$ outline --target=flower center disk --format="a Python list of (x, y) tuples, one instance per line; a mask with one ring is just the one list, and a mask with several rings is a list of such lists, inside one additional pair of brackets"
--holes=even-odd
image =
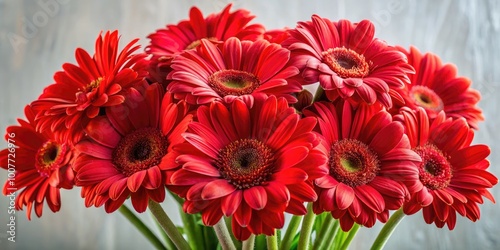
[[(190, 44), (186, 46), (185, 50), (189, 50), (194, 49), (200, 45), (201, 43), (201, 39), (197, 40), (196, 40), (191, 43)], [(208, 38), (204, 38), (206, 39), (213, 43), (217, 43), (219, 40), (215, 37), (210, 37)]]
[(47, 177), (51, 174), (51, 172), (59, 168), (62, 164), (66, 157), (69, 147), (65, 145), (66, 144), (61, 145), (54, 141), (46, 141), (43, 145), (38, 151), (35, 158), (35, 166), (40, 175)]
[(323, 60), (330, 68), (333, 71), (339, 76), (343, 78), (361, 78), (365, 76), (369, 73), (369, 63), (365, 60), (364, 56), (359, 54), (353, 50), (342, 47), (340, 48), (331, 48), (326, 51), (322, 51)]
[(240, 189), (246, 189), (251, 187), (260, 185), (269, 180), (274, 171), (273, 162), (274, 164), (274, 159), (272, 151), (269, 147), (260, 141), (255, 139), (241, 139), (231, 143), (222, 149), (220, 150), (216, 164), (222, 177), (226, 179), (230, 183)]
[(450, 183), (452, 176), (452, 167), (447, 158), (437, 147), (431, 144), (426, 145), (417, 147), (413, 150), (422, 158), (422, 162), (419, 165), (419, 176), (422, 183), (428, 188), (434, 190), (441, 189), (447, 187)]
[(113, 164), (126, 176), (130, 176), (137, 172), (148, 169), (159, 164), (162, 158), (167, 152), (168, 145), (167, 138), (162, 135), (159, 129), (155, 128), (142, 128), (131, 133), (122, 138), (113, 152), (112, 159)]
[(238, 96), (243, 95), (250, 94), (256, 89), (260, 86), (260, 80), (256, 76), (251, 73), (243, 71), (237, 70), (230, 69), (226, 70), (222, 70), (218, 71), (211, 75), (208, 79), (208, 85), (217, 93), (222, 97), (229, 95), (233, 95)]
[(352, 187), (366, 184), (375, 178), (380, 168), (380, 163), (377, 156), (366, 144), (354, 139), (343, 139), (336, 142), (332, 145), (329, 159), (330, 173), (336, 180)]
[(424, 108), (424, 109), (429, 110), (436, 112), (436, 113), (441, 111), (444, 107), (443, 101), (441, 99), (433, 90), (421, 85), (415, 85), (417, 86), (413, 86), (410, 92), (410, 95), (413, 99), (416, 105), (417, 105)]

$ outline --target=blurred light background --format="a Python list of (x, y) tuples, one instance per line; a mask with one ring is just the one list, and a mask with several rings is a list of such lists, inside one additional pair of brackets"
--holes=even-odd
[[(263, 23), (268, 29), (295, 27), (296, 21), (307, 20), (315, 13), (333, 20), (347, 18), (354, 22), (369, 18), (376, 25), (376, 36), (393, 45), (409, 46), (414, 44), (423, 52), (432, 52), (440, 56), (443, 62), (457, 64), (459, 75), (472, 78), (474, 88), (482, 92), (483, 97), (479, 105), (483, 110), (486, 121), (480, 124), (474, 143), (488, 144), (492, 150), (490, 171), (500, 177), (499, 132), (500, 117), (498, 113), (500, 90), (500, 1), (404, 0), (371, 1), (355, 0), (297, 1), (236, 0), (232, 8), (246, 8), (257, 16), (254, 22)], [(120, 30), (122, 46), (137, 36), (144, 48), (148, 43), (147, 35), (168, 24), (175, 24), (188, 17), (189, 8), (195, 4), (206, 14), (219, 11), (231, 1), (225, 0), (206, 1), (146, 0), (141, 1), (125, 0), (100, 1), (52, 0), (0, 0), (0, 130), (3, 135), (7, 126), (17, 123), (15, 118), (23, 116), (23, 107), (37, 98), (45, 86), (54, 82), (52, 77), (64, 62), (75, 63), (74, 52), (78, 46), (93, 54), (95, 39), (101, 30)], [(68, 191), (62, 191), (62, 210), (54, 215), (46, 206), (42, 218), (35, 218), (29, 223), (23, 210), (17, 213), (16, 244), (7, 240), (8, 198), (0, 196), (0, 249), (151, 249), (152, 247), (120, 213), (106, 214), (103, 208), (85, 208), (78, 188)], [(405, 218), (387, 244), (385, 249), (500, 249), (500, 208), (487, 200), (481, 207), (481, 219), (475, 223), (459, 217), (455, 230), (439, 229), (424, 222), (421, 213)], [(381, 227), (379, 222), (373, 229), (361, 228), (350, 249), (368, 249)], [(180, 222), (176, 206), (170, 198), (163, 204), (176, 222)], [(7, 172), (2, 170), (0, 174), (0, 182), (2, 186), (7, 178)], [(500, 187), (495, 187), (492, 191), (496, 199), (500, 201)], [(140, 215), (148, 222), (153, 222), (149, 214), (145, 213)], [(2, 140), (0, 147), (5, 148), (7, 144)]]

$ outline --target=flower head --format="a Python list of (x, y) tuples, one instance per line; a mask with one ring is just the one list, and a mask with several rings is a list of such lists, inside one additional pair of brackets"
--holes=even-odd
[(230, 38), (218, 47), (204, 38), (196, 50), (186, 51), (175, 58), (172, 62), (172, 71), (167, 78), (172, 81), (167, 88), (179, 99), (183, 99), (187, 102), (194, 105), (205, 104), (215, 101), (231, 102), (235, 99), (241, 99), (251, 105), (255, 95), (263, 94), (284, 97), (290, 102), (296, 102), (296, 98), (291, 94), (299, 92), (302, 88), (299, 82), (290, 79), (298, 74), (298, 69), (293, 66), (286, 66), (291, 52), (277, 44), (272, 44), (264, 40), (254, 41), (241, 41), (236, 38)]
[(363, 103), (373, 104), (378, 101), (388, 108), (392, 106), (391, 95), (398, 95), (394, 90), (405, 86), (409, 81), (407, 74), (414, 71), (408, 63), (404, 54), (379, 39), (374, 38), (374, 26), (369, 20), (364, 20), (358, 23), (352, 23), (347, 20), (341, 20), (336, 23), (313, 14), (312, 21), (304, 22), (299, 22), (296, 28), (290, 31), (290, 38), (283, 42), (283, 46), (291, 50), (291, 64), (299, 68), (306, 84), (318, 82), (325, 91), (328, 98), (333, 101), (339, 98), (348, 99), (352, 104)]
[(454, 228), (456, 223), (456, 213), (466, 217), (473, 221), (478, 220), (480, 215), (478, 204), (483, 202), (482, 195), (494, 202), (494, 198), (487, 189), (498, 183), (498, 179), (486, 170), (490, 164), (486, 158), (490, 153), (490, 149), (485, 145), (471, 145), (474, 133), (467, 124), (464, 118), (454, 120), (445, 118), (445, 113), (441, 111), (431, 123), (426, 111), (422, 107), (414, 111), (408, 108), (403, 108), (395, 118), (403, 123), (409, 138), (411, 146), (416, 153), (422, 158), (422, 162), (418, 165), (419, 178), (423, 188), (412, 195), (411, 200), (405, 203), (403, 208), (406, 214), (414, 214), (422, 208), (424, 219), (428, 224), (434, 223), (441, 228), (446, 224), (450, 230)]
[(339, 219), (341, 228), (345, 231), (349, 230), (355, 223), (368, 227), (373, 226), (377, 219), (385, 223), (388, 218), (388, 210), (394, 210), (400, 208), (405, 200), (409, 199), (409, 192), (422, 189), (418, 181), (418, 172), (415, 165), (421, 160), (409, 147), (408, 139), (400, 123), (391, 120), (391, 115), (376, 105), (360, 105), (356, 111), (348, 102), (340, 102), (337, 106), (328, 102), (317, 102), (309, 109), (303, 111), (306, 117), (314, 117), (318, 119), (317, 131), (325, 137), (320, 147), (329, 157), (329, 174), (317, 179), (315, 183), (318, 198), (313, 207), (315, 213), (330, 212), (334, 218)]
[(185, 212), (190, 213), (201, 212), (203, 222), (207, 225), (215, 225), (223, 216), (232, 216), (232, 227), (234, 235), (241, 240), (247, 239), (252, 233), (272, 235), (275, 228), (281, 228), (284, 224), (284, 211), (296, 214), (306, 214), (303, 202), (316, 200), (317, 196), (312, 186), (313, 180), (326, 174), (326, 156), (316, 148), (320, 142), (318, 136), (311, 131), (316, 123), (316, 119), (312, 118), (301, 119), (284, 99), (272, 96), (267, 99), (257, 98), (251, 108), (242, 101), (236, 100), (227, 106), (217, 101), (208, 106), (199, 107), (197, 113), (197, 121), (190, 124), (185, 136), (186, 142), (178, 145), (175, 149), (178, 153), (177, 160), (181, 166), (172, 175), (168, 182), (169, 189), (186, 199), (183, 207)]
[(464, 77), (458, 77), (456, 67), (451, 64), (445, 64), (443, 65), (439, 57), (431, 53), (422, 54), (413, 46), (408, 52), (404, 48), (398, 47), (398, 49), (407, 55), (409, 62), (415, 69), (416, 73), (409, 76), (411, 83), (406, 85), (404, 89), (397, 90), (404, 99), (404, 104), (395, 105), (396, 110), (404, 105), (414, 110), (418, 107), (424, 108), (428, 116), (431, 120), (437, 117), (440, 111), (446, 111), (446, 116), (456, 119), (461, 117), (465, 118), (470, 127), (474, 129), (478, 129), (478, 123), (484, 120), (481, 109), (476, 106), (481, 97), (477, 90), (470, 88), (471, 81)]
[(31, 212), (33, 208), (36, 215), (41, 218), (44, 202), (46, 202), (51, 211), (56, 212), (61, 208), (60, 188), (71, 189), (73, 185), (74, 174), (71, 166), (75, 155), (73, 147), (66, 142), (66, 138), (57, 133), (46, 130), (40, 133), (35, 130), (36, 124), (34, 112), (30, 106), (26, 106), (24, 110), (27, 120), (18, 120), (21, 125), (8, 127), (5, 138), (9, 143), (9, 148), (0, 151), (0, 166), (8, 171), (15, 174), (15, 180), (7, 180), (3, 189), (3, 194), (8, 195), (15, 191), (19, 192), (16, 197), (15, 209), (22, 210), (25, 205), (28, 209), (27, 214), (28, 219), (31, 219)]
[(49, 129), (53, 131), (61, 131), (70, 135), (76, 141), (82, 134), (83, 129), (90, 120), (98, 116), (104, 107), (119, 105), (125, 101), (125, 93), (128, 88), (142, 84), (145, 76), (145, 54), (132, 54), (140, 47), (136, 43), (138, 39), (134, 40), (128, 44), (120, 51), (118, 47), (118, 32), (105, 32), (104, 36), (98, 35), (95, 46), (95, 53), (92, 58), (85, 50), (78, 48), (75, 53), (78, 65), (67, 63), (63, 65), (64, 71), (57, 72), (54, 76), (55, 83), (47, 87), (37, 100), (32, 103), (33, 109), (36, 113), (36, 120), (39, 120), (36, 130), (43, 131)]
[(186, 50), (194, 49), (201, 44), (203, 38), (215, 43), (227, 40), (232, 37), (236, 37), (242, 40), (249, 40), (254, 41), (262, 37), (265, 29), (261, 24), (248, 24), (256, 17), (247, 10), (241, 8), (231, 13), (230, 10), (232, 4), (228, 4), (220, 13), (213, 13), (204, 18), (200, 10), (196, 7), (191, 7), (189, 15), (189, 19), (182, 21), (176, 25), (167, 25), (165, 29), (160, 29), (147, 37), (152, 40), (146, 49), (147, 53), (152, 55), (150, 69), (155, 80), (165, 85), (167, 85), (166, 76), (171, 70), (169, 67), (171, 60), (178, 54)]
[(98, 207), (104, 204), (107, 212), (111, 213), (120, 207), (129, 196), (136, 211), (141, 212), (146, 210), (149, 199), (158, 202), (163, 202), (165, 195), (165, 182), (166, 170), (174, 164), (175, 155), (172, 149), (174, 145), (183, 141), (181, 133), (186, 129), (192, 115), (187, 115), (187, 108), (185, 103), (174, 104), (171, 94), (165, 94), (160, 85), (154, 84), (147, 87), (142, 93), (134, 88), (130, 88), (127, 101), (122, 105), (108, 108), (105, 116), (101, 116), (89, 122), (85, 130), (89, 139), (81, 141), (75, 147), (81, 152), (75, 160), (76, 185), (82, 187), (82, 195), (85, 199), (86, 206), (94, 206)]

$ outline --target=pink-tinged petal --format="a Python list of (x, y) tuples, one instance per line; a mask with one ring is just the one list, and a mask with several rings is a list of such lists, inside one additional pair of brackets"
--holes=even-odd
[(85, 131), (89, 137), (96, 141), (100, 144), (106, 146), (110, 148), (115, 148), (121, 139), (120, 135), (109, 122), (109, 120), (105, 117), (96, 117), (89, 122), (85, 129)]
[(107, 90), (107, 95), (111, 96), (116, 94), (122, 90), (122, 89), (121, 85), (114, 83), (116, 84), (112, 84)]
[(296, 215), (304, 215), (307, 213), (307, 209), (304, 206), (303, 202), (293, 199), (291, 199), (285, 211), (285, 212)]
[(239, 207), (233, 215), (235, 219), (240, 226), (245, 227), (249, 224), (252, 217), (252, 210), (248, 204), (242, 199), (242, 201)]
[(193, 185), (199, 182), (209, 182), (214, 180), (216, 178), (198, 174), (185, 170), (181, 169), (172, 174), (170, 181), (171, 181), (171, 184), (176, 185), (182, 186)]
[(350, 187), (349, 187), (342, 183), (339, 183), (336, 188), (335, 197), (335, 201), (339, 209), (344, 210), (348, 208), (352, 203), (355, 198), (355, 194), (354, 190)]
[(162, 184), (162, 178), (163, 180), (162, 174), (159, 168), (160, 167), (154, 166), (156, 167), (152, 167), (147, 170), (147, 175), (145, 181), (143, 182), (143, 186), (147, 189), (152, 190), (150, 189), (155, 189), (159, 188)]
[(252, 234), (248, 229), (247, 227), (243, 227), (239, 225), (237, 220), (233, 216), (232, 223), (232, 232), (235, 237), (239, 240), (242, 241), (247, 240)]
[(267, 142), (268, 145), (273, 148), (278, 148), (282, 147), (285, 143), (287, 143), (290, 138), (293, 134), (298, 123), (299, 119), (298, 115), (290, 115), (283, 121), (282, 121), (273, 133), (269, 138)]
[(275, 174), (275, 181), (282, 183), (286, 185), (290, 184), (294, 184), (300, 182), (304, 182), (308, 177), (307, 173), (301, 169), (295, 168), (289, 168), (281, 171)]
[(332, 188), (338, 185), (339, 183), (339, 182), (329, 175), (325, 175), (325, 176), (318, 178), (314, 181), (315, 185), (321, 188), (328, 189)]
[[(116, 200), (120, 198), (124, 193), (124, 192), (127, 188), (127, 178), (124, 178), (120, 180), (115, 182), (109, 189), (109, 196), (112, 200)], [(129, 193), (128, 191), (125, 193)]]
[(250, 117), (250, 113), (247, 106), (243, 102), (239, 101), (233, 101), (232, 104), (231, 108), (231, 112), (233, 119), (234, 126), (238, 134), (238, 138), (247, 138), (250, 134), (250, 124), (251, 126)]
[(284, 213), (276, 213), (270, 214), (265, 211), (262, 210), (258, 213), (262, 214), (260, 215), (261, 219), (262, 223), (263, 223), (274, 229), (275, 228), (282, 228), (284, 225), (285, 220), (284, 215)]
[(217, 159), (218, 153), (218, 149), (214, 147), (211, 143), (207, 141), (202, 137), (198, 135), (190, 133), (184, 133), (183, 136), (186, 140), (187, 141), (195, 147), (213, 159)]
[(90, 141), (82, 141), (75, 146), (75, 149), (85, 154), (101, 159), (111, 160), (112, 158), (112, 154), (113, 150), (110, 148), (94, 143)]
[(268, 201), (267, 197), (267, 193), (264, 187), (260, 186), (255, 186), (250, 188), (243, 191), (243, 195), (244, 199), (246, 202), (252, 209), (259, 210), (263, 209), (266, 205)]
[[(193, 185), (188, 189), (186, 194), (185, 195), (186, 200), (193, 201), (198, 201), (203, 200), (201, 194), (203, 189), (208, 182), (200, 182)], [(184, 195), (180, 195), (183, 197), (184, 197)], [(172, 188), (172, 186), (169, 187)], [(171, 190), (174, 191), (176, 190)]]
[(356, 197), (367, 206), (374, 211), (378, 213), (381, 213), (385, 208), (385, 202), (383, 198), (379, 192), (372, 187), (367, 185), (362, 185), (355, 188), (356, 196)]
[(379, 155), (383, 155), (393, 149), (397, 146), (401, 139), (401, 135), (402, 135), (404, 131), (403, 126), (399, 123), (394, 122), (386, 126), (380, 130), (370, 143), (370, 147)]
[(223, 179), (217, 179), (205, 185), (201, 194), (202, 199), (206, 200), (210, 200), (219, 198), (228, 195), (236, 190), (236, 187), (228, 182), (227, 180)]
[(132, 204), (135, 210), (140, 213), (145, 212), (147, 208), (149, 200), (149, 197), (146, 192), (145, 189), (141, 188), (142, 189), (137, 190), (137, 192), (133, 192), (131, 195), (131, 198)]
[(302, 201), (314, 201), (317, 199), (317, 195), (313, 188), (309, 185), (304, 182), (300, 183), (298, 183), (291, 185), (287, 186), (290, 192), (292, 198), (294, 198), (298, 199)]
[(158, 203), (163, 202), (165, 198), (166, 194), (165, 188), (161, 187), (160, 188), (153, 190), (145, 189), (145, 190), (147, 194), (151, 199), (152, 200)]
[(281, 157), (277, 160), (276, 165), (279, 169), (283, 169), (290, 168), (294, 166), (299, 163), (306, 158), (309, 152), (308, 148), (307, 148), (303, 146), (298, 146), (287, 150), (283, 152)]
[(212, 164), (204, 162), (189, 161), (185, 163), (184, 163), (182, 167), (183, 169), (196, 173), (213, 177), (219, 177), (220, 173), (218, 169), (213, 166)]
[(80, 169), (77, 174), (77, 178), (76, 182), (80, 185), (87, 185), (91, 183), (95, 183), (116, 175), (122, 175), (110, 161), (98, 160), (97, 159), (89, 162)]
[[(280, 183), (275, 181), (271, 181), (265, 186), (263, 187), (266, 189), (268, 196), (268, 200), (273, 201), (273, 203), (283, 203), (281, 202), (287, 203), (290, 199), (290, 193), (287, 187), (284, 185)], [(269, 203), (268, 206), (270, 205)]]
[(243, 191), (239, 190), (237, 190), (228, 195), (222, 199), (221, 206), (222, 211), (224, 215), (228, 217), (232, 215), (236, 212), (240, 205), (243, 198)]
[(147, 172), (146, 170), (142, 170), (135, 173), (128, 177), (127, 184), (128, 187), (131, 192), (136, 192), (141, 186), (146, 176)]

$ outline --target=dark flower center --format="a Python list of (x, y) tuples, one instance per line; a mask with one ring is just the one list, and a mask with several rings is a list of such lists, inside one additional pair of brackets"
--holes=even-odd
[(419, 165), (419, 173), (420, 181), (428, 188), (434, 190), (446, 188), (450, 183), (452, 176), (452, 167), (447, 158), (440, 149), (435, 146), (431, 144), (426, 144), (426, 145), (417, 147), (413, 150), (422, 158), (422, 162)]
[[(197, 40), (196, 40), (191, 43), (190, 44), (186, 46), (185, 50), (189, 50), (194, 49), (200, 45), (201, 43), (201, 39)], [(219, 41), (220, 40), (215, 37), (211, 37), (207, 38), (204, 38), (208, 40), (209, 40), (209, 41), (214, 43)]]
[(113, 152), (112, 157), (112, 163), (126, 176), (130, 176), (137, 172), (148, 169), (159, 164), (164, 155), (167, 153), (168, 143), (166, 138), (161, 133), (159, 129), (153, 128), (144, 128), (135, 131), (122, 138)]
[(243, 95), (250, 94), (256, 89), (260, 86), (260, 80), (256, 76), (251, 73), (238, 70), (228, 69), (218, 71), (211, 75), (208, 79), (208, 83), (210, 87), (222, 97), (229, 95), (233, 95), (238, 96)]
[(420, 106), (429, 111), (440, 112), (444, 107), (443, 101), (441, 99), (433, 90), (425, 86), (420, 85), (416, 85), (411, 88), (410, 95), (413, 99), (416, 105)]
[(35, 166), (37, 170), (41, 176), (48, 177), (52, 172), (60, 167), (65, 164), (66, 157), (70, 148), (65, 144), (60, 144), (54, 141), (46, 141), (43, 145), (38, 151), (35, 157)]
[(330, 68), (333, 71), (339, 76), (343, 78), (361, 78), (367, 75), (370, 69), (369, 64), (365, 59), (364, 56), (359, 54), (353, 50), (342, 47), (337, 48), (331, 48), (326, 51), (322, 51), (323, 60)]
[(368, 183), (375, 178), (380, 168), (380, 164), (377, 155), (364, 143), (354, 139), (343, 139), (336, 142), (332, 145), (329, 159), (330, 175), (340, 182), (350, 186), (354, 187)]
[(230, 183), (240, 189), (246, 189), (251, 187), (260, 185), (269, 180), (274, 171), (273, 165), (274, 161), (272, 150), (266, 145), (260, 141), (255, 139), (239, 139), (241, 140), (234, 141), (219, 151), (218, 159), (216, 161), (216, 165), (220, 172), (222, 177), (226, 179)]

